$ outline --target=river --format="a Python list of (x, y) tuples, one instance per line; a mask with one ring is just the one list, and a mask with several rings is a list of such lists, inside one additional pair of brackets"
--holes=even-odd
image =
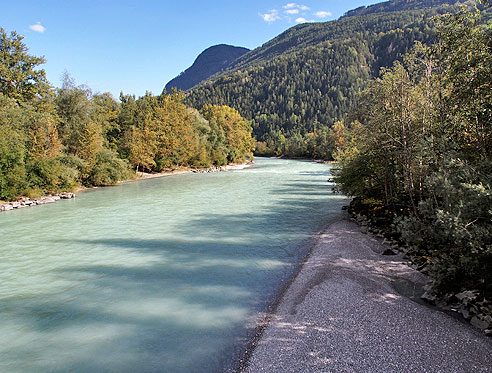
[(134, 182), (80, 193), (75, 200), (65, 200), (53, 204), (0, 213), (0, 372), (74, 371), (149, 372), (215, 372), (230, 368), (245, 345), (256, 315), (272, 301), (305, 254), (316, 235), (331, 220), (338, 216), (347, 200), (331, 191), (330, 165), (304, 161), (257, 158), (253, 167), (235, 171), (203, 174), (183, 174)]

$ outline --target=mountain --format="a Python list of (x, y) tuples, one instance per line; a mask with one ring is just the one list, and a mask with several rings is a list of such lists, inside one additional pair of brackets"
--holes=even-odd
[(189, 104), (199, 109), (206, 103), (232, 106), (253, 122), (254, 134), (259, 140), (281, 142), (287, 137), (302, 136), (321, 127), (331, 127), (335, 121), (342, 119), (356, 105), (360, 93), (371, 79), (379, 75), (380, 68), (390, 66), (410, 50), (416, 41), (431, 43), (435, 33), (432, 17), (441, 13), (454, 11), (458, 8), (453, 0), (393, 0), (368, 7), (359, 8), (349, 12), (338, 20), (321, 23), (308, 23), (294, 26), (268, 42), (236, 59), (227, 69), (194, 87), (186, 99)]
[(362, 6), (353, 10), (347, 12), (343, 17), (358, 16), (377, 13), (409, 10), (413, 10), (436, 7), (440, 6), (444, 4), (455, 4), (457, 0), (394, 0), (379, 3), (368, 6)]
[(224, 44), (221, 44), (210, 47), (205, 50), (197, 57), (192, 66), (187, 69), (179, 75), (167, 83), (164, 89), (168, 92), (174, 87), (180, 90), (188, 90), (201, 82), (209, 78), (215, 74), (226, 69), (239, 57), (245, 54), (249, 49), (241, 47), (232, 46)]

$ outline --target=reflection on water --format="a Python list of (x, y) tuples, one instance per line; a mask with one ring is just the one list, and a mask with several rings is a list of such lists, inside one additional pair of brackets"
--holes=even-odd
[(258, 159), (253, 167), (238, 171), (208, 174), (186, 174), (142, 181), (82, 193), (76, 199), (0, 214), (0, 371), (171, 371), (220, 371), (231, 365), (235, 354), (243, 347), (249, 320), (268, 303), (305, 252), (305, 248), (313, 234), (322, 229), (326, 222), (339, 212), (344, 198), (332, 194), (328, 180), (330, 166), (311, 162), (284, 160)]

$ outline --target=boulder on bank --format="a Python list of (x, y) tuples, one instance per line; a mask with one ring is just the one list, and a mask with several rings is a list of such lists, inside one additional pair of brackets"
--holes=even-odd
[(75, 194), (71, 192), (63, 192), (65, 193), (61, 193), (57, 195), (62, 199), (70, 199), (75, 198)]
[(8, 211), (13, 209), (14, 207), (8, 203), (4, 203), (6, 204), (1, 204), (0, 207), (0, 211)]
[(64, 192), (58, 194), (45, 196), (37, 199), (23, 198), (17, 201), (8, 202), (6, 203), (0, 204), (0, 212), (6, 211), (10, 211), (10, 210), (46, 204), (53, 203), (62, 199), (70, 199), (75, 198), (75, 194), (71, 192)]
[(49, 196), (45, 197), (43, 197), (39, 199), (36, 199), (35, 201), (37, 205), (41, 205), (45, 204), (52, 203), (56, 202), (55, 199)]

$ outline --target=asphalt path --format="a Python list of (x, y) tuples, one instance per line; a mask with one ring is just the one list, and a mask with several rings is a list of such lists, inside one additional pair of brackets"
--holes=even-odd
[(492, 372), (492, 338), (486, 337), (481, 331), (453, 316), (419, 301), (420, 290), (426, 281), (424, 276), (407, 265), (401, 256), (384, 256), (380, 254), (387, 248), (374, 238), (363, 233), (355, 223), (342, 219), (330, 225), (319, 238), (310, 255), (279, 301), (265, 328), (260, 333), (243, 370), (247, 372)]

